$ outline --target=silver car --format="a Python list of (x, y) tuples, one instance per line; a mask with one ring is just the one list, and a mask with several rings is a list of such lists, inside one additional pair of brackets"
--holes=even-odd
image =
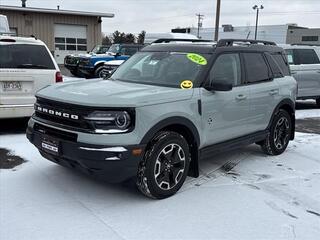
[(315, 99), (318, 106), (320, 107), (320, 48), (315, 46), (308, 46), (288, 45), (283, 46), (287, 54), (288, 60), (290, 66), (291, 72), (293, 76), (298, 82), (298, 99)]

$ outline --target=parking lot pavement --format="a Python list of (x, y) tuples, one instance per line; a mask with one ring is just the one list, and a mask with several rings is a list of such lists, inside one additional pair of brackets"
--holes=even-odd
[[(129, 184), (109, 184), (95, 180), (65, 168), (61, 167), (43, 159), (37, 151), (26, 139), (23, 132), (18, 132), (13, 129), (0, 136), (0, 148), (10, 152), (9, 156), (20, 156), (25, 162), (10, 170), (0, 169), (0, 238), (8, 240), (15, 239), (168, 239), (314, 239), (318, 239), (320, 232), (320, 161), (319, 156), (320, 134), (297, 133), (284, 155), (268, 157), (262, 153), (257, 145), (253, 145), (234, 151), (218, 155), (213, 159), (200, 162), (201, 175), (198, 179), (188, 178), (182, 189), (173, 197), (159, 201), (147, 199)], [(320, 110), (298, 110), (297, 118), (315, 118), (320, 114)]]

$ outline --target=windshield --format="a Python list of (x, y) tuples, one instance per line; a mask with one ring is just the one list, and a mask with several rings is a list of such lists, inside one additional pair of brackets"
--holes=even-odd
[(44, 46), (39, 45), (19, 44), (5, 45), (0, 45), (0, 68), (16, 68), (39, 69), (55, 69), (54, 64), (47, 50)]
[(109, 48), (110, 47), (103, 46), (99, 46), (99, 45), (95, 47), (92, 51), (92, 53), (99, 54), (103, 54), (107, 52)]
[(120, 45), (116, 44), (115, 44), (111, 45), (111, 46), (108, 51), (109, 52), (115, 53), (115, 54), (120, 52)]
[(194, 83), (200, 73), (207, 64), (210, 55), (206, 54), (201, 55), (193, 53), (167, 52), (140, 52), (134, 55), (117, 69), (111, 78), (115, 80), (119, 80), (137, 83), (166, 86), (171, 87), (181, 87), (184, 82)]

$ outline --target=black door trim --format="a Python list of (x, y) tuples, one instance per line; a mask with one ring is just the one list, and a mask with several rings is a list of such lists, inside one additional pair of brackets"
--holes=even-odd
[(268, 130), (263, 130), (265, 131), (261, 131), (241, 137), (220, 143), (207, 146), (199, 150), (200, 152), (200, 159), (205, 159), (209, 158), (214, 157), (214, 155), (220, 152), (225, 152), (223, 151), (235, 149), (240, 147), (252, 144), (263, 140), (267, 138)]

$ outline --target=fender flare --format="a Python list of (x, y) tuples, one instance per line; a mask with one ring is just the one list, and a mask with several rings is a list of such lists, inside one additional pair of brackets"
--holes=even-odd
[(101, 64), (102, 62), (103, 64), (109, 61), (101, 60), (103, 61), (98, 61), (94, 63), (94, 67), (95, 67)]
[(171, 125), (181, 125), (189, 129), (190, 131), (193, 135), (194, 139), (198, 146), (200, 145), (200, 138), (199, 133), (197, 129), (193, 123), (188, 119), (184, 117), (170, 117), (165, 119), (164, 119), (159, 122), (152, 127), (144, 136), (142, 139), (140, 144), (148, 144), (152, 139), (155, 135), (158, 132), (162, 129), (170, 126)]
[(289, 106), (292, 111), (291, 115), (292, 125), (293, 130), (292, 128), (291, 138), (289, 139), (293, 140), (295, 135), (295, 102), (294, 102), (290, 99), (284, 99), (280, 101), (274, 110), (272, 114), (272, 116), (268, 125), (267, 129), (269, 130), (273, 121), (274, 118), (279, 111), (281, 109), (285, 106)]
[(152, 139), (155, 135), (158, 132), (162, 129), (169, 127), (173, 125), (179, 125), (184, 127), (188, 129), (192, 135), (192, 148), (190, 149), (191, 157), (192, 155), (188, 176), (190, 176), (196, 178), (199, 176), (199, 165), (198, 163), (200, 154), (199, 153), (200, 140), (200, 136), (198, 131), (195, 125), (188, 119), (184, 117), (169, 117), (169, 118), (162, 120), (153, 126), (145, 135), (141, 140), (141, 144), (147, 145)]

